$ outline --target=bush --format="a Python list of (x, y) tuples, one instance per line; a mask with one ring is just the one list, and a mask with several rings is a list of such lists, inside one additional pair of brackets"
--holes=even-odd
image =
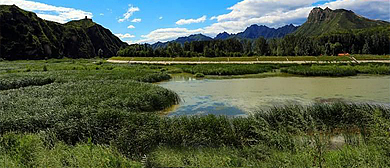
[(202, 78), (206, 76), (202, 73), (196, 73), (194, 76), (197, 78)]

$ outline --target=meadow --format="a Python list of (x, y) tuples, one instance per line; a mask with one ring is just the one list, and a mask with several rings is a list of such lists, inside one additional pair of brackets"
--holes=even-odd
[[(224, 116), (196, 116), (168, 117), (158, 114), (162, 110), (178, 103), (181, 99), (173, 92), (152, 83), (171, 79), (169, 73), (203, 73), (207, 75), (228, 75), (270, 72), (282, 68), (293, 68), (299, 65), (231, 65), (227, 66), (217, 65), (176, 65), (168, 66), (146, 65), (111, 64), (99, 59), (89, 60), (77, 60), (64, 59), (60, 60), (25, 61), (0, 61), (0, 136), (0, 167), (220, 167), (390, 167), (390, 108), (378, 105), (345, 103), (313, 104), (309, 106), (289, 105), (274, 108), (264, 111), (260, 110), (253, 115), (243, 118), (231, 118)], [(370, 73), (377, 67), (386, 69), (386, 65), (368, 64), (358, 68), (353, 72)], [(302, 65), (311, 69), (313, 65)], [(343, 141), (334, 141), (341, 137)]]

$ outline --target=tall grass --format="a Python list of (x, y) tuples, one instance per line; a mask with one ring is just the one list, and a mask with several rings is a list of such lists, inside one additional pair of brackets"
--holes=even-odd
[(67, 127), (84, 129), (82, 125), (68, 125), (67, 120), (76, 122), (99, 111), (107, 109), (119, 109), (126, 113), (133, 112), (152, 112), (159, 111), (178, 103), (179, 99), (177, 94), (171, 91), (155, 85), (126, 80), (120, 81), (113, 80), (101, 81), (92, 81), (70, 82), (64, 83), (56, 83), (39, 87), (32, 87), (15, 90), (9, 90), (0, 92), (0, 132), (11, 131), (21, 131), (32, 132), (56, 126), (56, 125), (65, 124), (63, 127)]
[(335, 65), (331, 66), (320, 66), (315, 65), (311, 66), (298, 66), (281, 69), (282, 72), (293, 74), (308, 76), (333, 76), (337, 77), (344, 76), (353, 76), (357, 75), (357, 72), (352, 68), (343, 66), (343, 67)]
[(194, 74), (201, 73), (205, 75), (236, 75), (251, 74), (255, 74), (272, 71), (273, 67), (274, 66), (268, 65), (225, 65), (215, 64), (213, 65), (176, 65), (179, 67), (185, 72)]
[(18, 89), (18, 88), (30, 86), (40, 86), (53, 83), (55, 81), (53, 78), (43, 77), (27, 77), (29, 78), (15, 79), (17, 80), (4, 79), (0, 79), (0, 90)]
[(314, 65), (308, 66), (310, 65), (293, 66), (285, 68), (282, 68), (281, 71), (287, 73), (308, 76), (333, 76), (337, 77), (344, 76), (354, 76), (358, 74), (370, 74), (385, 75), (389, 75), (390, 73), (390, 66), (386, 64), (369, 64), (365, 65), (353, 65), (355, 66), (347, 65)]
[(91, 143), (81, 143), (74, 146), (70, 146), (60, 142), (56, 142), (51, 146), (45, 145), (44, 137), (37, 134), (21, 134), (9, 133), (0, 137), (0, 167), (9, 167), (7, 168), (19, 167), (92, 167), (142, 167), (142, 164), (130, 160), (119, 153), (115, 149), (105, 146), (99, 145), (95, 145)]
[[(0, 62), (7, 67), (0, 70), (1, 80), (12, 81), (27, 78), (35, 79), (47, 77), (56, 81), (52, 84), (33, 87), (22, 87), (0, 91), (0, 165), (4, 167), (122, 167), (140, 166), (127, 158), (145, 161), (143, 166), (162, 166), (227, 167), (231, 166), (278, 167), (297, 167), (326, 166), (330, 167), (359, 166), (389, 167), (390, 137), (388, 130), (390, 121), (390, 108), (376, 105), (340, 103), (330, 104), (314, 104), (309, 106), (291, 105), (276, 107), (266, 111), (259, 111), (253, 115), (245, 118), (229, 118), (225, 116), (189, 116), (168, 118), (154, 113), (178, 103), (179, 99), (176, 93), (153, 84), (143, 83), (160, 81), (170, 78), (165, 72), (172, 67), (166, 66), (119, 65), (114, 66), (104, 63), (93, 63), (83, 60), (72, 62), (74, 60), (48, 60), (47, 71), (42, 71), (41, 62)], [(207, 71), (211, 74), (259, 73), (275, 67), (260, 65), (238, 66), (213, 65), (203, 66), (175, 66), (175, 70), (179, 68), (200, 71)], [(338, 150), (334, 150), (329, 147), (329, 137), (339, 134), (343, 135), (348, 143)], [(29, 72), (18, 69), (27, 65), (31, 67)], [(76, 64), (80, 69), (71, 70)]]

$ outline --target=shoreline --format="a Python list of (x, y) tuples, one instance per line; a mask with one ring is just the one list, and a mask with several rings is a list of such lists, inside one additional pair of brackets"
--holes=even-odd
[(200, 64), (341, 64), (350, 63), (354, 64), (367, 63), (390, 63), (390, 60), (367, 60), (349, 61), (135, 61), (115, 60), (110, 59), (106, 61), (110, 63), (132, 64), (157, 64), (161, 65), (182, 64), (195, 64), (193, 65)]

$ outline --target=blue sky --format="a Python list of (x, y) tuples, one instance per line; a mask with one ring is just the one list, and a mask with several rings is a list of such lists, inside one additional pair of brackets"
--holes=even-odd
[(192, 34), (202, 33), (213, 37), (219, 33), (225, 31), (229, 33), (236, 33), (242, 31), (252, 24), (266, 25), (270, 27), (279, 27), (290, 23), (299, 25), (303, 23), (312, 8), (318, 6), (323, 7), (329, 7), (333, 9), (343, 8), (355, 11), (358, 14), (373, 19), (390, 20), (390, 0), (324, 0), (320, 1), (316, 0), (290, 0), (286, 1), (282, 0), (54, 0), (0, 0), (0, 4), (15, 4), (23, 9), (36, 12), (42, 18), (59, 22), (64, 23), (70, 20), (80, 19), (87, 15), (96, 22), (111, 30), (115, 34), (123, 40), (129, 43), (153, 43), (159, 41), (165, 41), (172, 40), (178, 37), (185, 36)]

